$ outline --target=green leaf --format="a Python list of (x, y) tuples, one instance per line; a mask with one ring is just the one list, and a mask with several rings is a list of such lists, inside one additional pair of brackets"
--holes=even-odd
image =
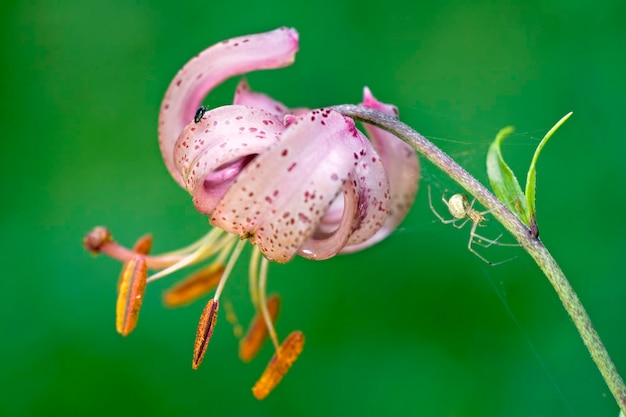
[(569, 112), (556, 123), (546, 134), (539, 144), (535, 152), (528, 171), (525, 191), (526, 201), (526, 205), (528, 209), (528, 218), (531, 220), (529, 225), (536, 235), (538, 234), (537, 230), (536, 217), (535, 197), (536, 187), (536, 164), (540, 153), (545, 145), (552, 136), (568, 119), (574, 112)]
[(513, 127), (509, 126), (504, 128), (499, 131), (494, 141), (490, 146), (487, 157), (487, 172), (491, 186), (497, 198), (526, 225), (530, 225), (528, 209), (526, 205), (527, 201), (516, 177), (513, 172), (503, 159), (500, 148), (502, 141), (514, 131)]

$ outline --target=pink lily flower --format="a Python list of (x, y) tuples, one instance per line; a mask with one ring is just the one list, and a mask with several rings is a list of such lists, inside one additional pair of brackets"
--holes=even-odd
[[(96, 228), (85, 239), (86, 247), (94, 252), (102, 252), (126, 262), (118, 297), (118, 332), (128, 335), (136, 323), (145, 284), (215, 256), (215, 261), (169, 291), (165, 297), (166, 305), (185, 304), (217, 287), (202, 315), (194, 351), (193, 368), (201, 363), (217, 316), (219, 296), (246, 240), (254, 246), (250, 269), (250, 289), (253, 302), (262, 320), (251, 327), (257, 329), (253, 340), (262, 340), (258, 333), (268, 334), (278, 352), (253, 390), (258, 399), (267, 395), (280, 380), (302, 349), (304, 338), (300, 332), (292, 333), (280, 346), (273, 325), (277, 313), (270, 313), (265, 290), (269, 260), (285, 264), (296, 255), (318, 260), (367, 248), (388, 236), (406, 216), (417, 191), (419, 176), (418, 160), (410, 147), (382, 129), (364, 125), (371, 141), (356, 128), (354, 121), (330, 109), (291, 109), (266, 95), (252, 91), (245, 80), (240, 82), (232, 104), (208, 110), (198, 106), (210, 90), (228, 78), (255, 70), (278, 68), (292, 64), (298, 48), (298, 34), (294, 29), (281, 28), (270, 32), (231, 39), (212, 46), (189, 61), (175, 76), (164, 97), (159, 118), (159, 142), (165, 165), (176, 182), (189, 192), (198, 211), (208, 216), (214, 228), (204, 237), (187, 248), (159, 256), (148, 256), (148, 250), (139, 243), (131, 250), (118, 245), (105, 228)], [(397, 108), (378, 102), (366, 87), (362, 105), (397, 117)], [(159, 271), (147, 277), (147, 269)], [(247, 335), (242, 344), (251, 344)]]

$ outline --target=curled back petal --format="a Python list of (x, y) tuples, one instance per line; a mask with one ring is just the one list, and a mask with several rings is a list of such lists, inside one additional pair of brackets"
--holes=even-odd
[[(389, 215), (390, 197), (388, 179), (380, 158), (370, 143), (365, 141), (354, 164), (354, 169), (349, 178), (349, 183), (344, 188), (344, 198), (335, 200), (321, 221), (313, 237), (305, 243), (299, 253), (306, 258), (323, 259), (338, 254), (328, 249), (336, 247), (332, 243), (336, 241), (341, 232), (348, 233), (348, 240), (344, 241), (343, 246), (357, 245), (373, 236), (384, 224)], [(355, 210), (350, 219), (349, 229), (345, 231), (347, 216)]]
[(184, 187), (182, 176), (175, 168), (173, 155), (175, 142), (185, 126), (193, 119), (198, 106), (205, 95), (218, 84), (230, 77), (256, 70), (278, 68), (292, 64), (298, 48), (298, 34), (294, 29), (280, 28), (269, 32), (234, 38), (212, 46), (189, 61), (177, 74), (169, 85), (162, 103), (159, 118), (159, 139), (160, 147), (166, 166), (175, 180)]
[[(340, 195), (356, 164), (364, 147), (369, 145), (368, 141), (356, 128), (352, 120), (328, 109), (319, 109), (303, 115), (289, 125), (277, 143), (261, 154), (241, 172), (226, 193), (211, 216), (211, 223), (215, 226), (250, 239), (267, 258), (280, 262), (288, 262), (314, 233), (332, 202)], [(328, 251), (336, 255), (350, 236), (344, 233), (346, 240), (334, 242), (335, 247)], [(352, 222), (348, 222), (351, 231)]]
[(242, 79), (237, 86), (234, 99), (233, 104), (238, 105), (243, 105), (262, 109), (277, 116), (281, 119), (287, 114), (289, 113), (289, 109), (282, 103), (277, 101), (265, 94), (252, 91), (246, 79)]
[(366, 142), (368, 146), (365, 146), (359, 155), (361, 158), (355, 166), (354, 183), (358, 188), (358, 194), (359, 214), (353, 225), (353, 230), (349, 239), (346, 245), (358, 244), (368, 239), (373, 235), (381, 228), (388, 217), (390, 206), (390, 194), (388, 177), (380, 157), (372, 146), (370, 142)]
[(181, 174), (185, 187), (193, 196), (193, 200), (197, 210), (204, 214), (210, 214), (213, 210), (234, 179), (248, 163), (274, 143), (278, 141), (284, 128), (280, 119), (264, 110), (240, 105), (231, 105), (217, 108), (207, 112), (198, 123), (192, 122), (186, 126), (175, 145), (174, 160), (177, 169)]
[[(343, 184), (343, 196), (337, 196), (331, 205), (334, 209), (330, 215), (327, 213), (323, 218), (311, 237), (305, 241), (298, 252), (302, 256), (309, 259), (322, 260), (327, 259), (337, 254), (341, 248), (345, 246), (352, 232), (354, 224), (358, 214), (358, 193), (356, 184), (352, 179), (352, 173)], [(332, 217), (332, 221), (328, 221), (328, 217)], [(342, 211), (337, 214), (338, 208)]]
[[(395, 136), (384, 130), (368, 124), (363, 124), (374, 147), (380, 156), (388, 176), (391, 202), (389, 211), (389, 215), (383, 225), (373, 236), (359, 244), (349, 244), (341, 253), (347, 253), (357, 251), (370, 246), (384, 239), (399, 225), (409, 211), (417, 192), (419, 180), (419, 162), (415, 153), (409, 145), (399, 140)], [(397, 107), (379, 102), (366, 86), (364, 89), (363, 106), (377, 110), (392, 116), (398, 117)]]
[[(297, 116), (307, 113), (311, 109), (302, 107), (298, 108), (289, 108), (282, 103), (265, 94), (252, 91), (246, 79), (242, 79), (238, 85), (235, 95), (233, 104), (244, 105), (263, 109), (273, 114), (282, 119), (291, 115)], [(283, 123), (288, 126), (290, 118), (287, 118), (287, 121)]]

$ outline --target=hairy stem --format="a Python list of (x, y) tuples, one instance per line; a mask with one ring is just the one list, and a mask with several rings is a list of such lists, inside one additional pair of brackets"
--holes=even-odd
[(396, 119), (378, 111), (354, 105), (333, 106), (333, 109), (356, 120), (377, 126), (390, 132), (409, 144), (419, 153), (443, 171), (483, 205), (514, 237), (538, 264), (554, 288), (575, 325), (585, 344), (619, 406), (621, 411), (626, 415), (626, 387), (577, 295), (557, 263), (538, 237), (533, 237), (529, 228), (524, 224), (493, 195), (490, 191), (445, 153), (412, 128)]

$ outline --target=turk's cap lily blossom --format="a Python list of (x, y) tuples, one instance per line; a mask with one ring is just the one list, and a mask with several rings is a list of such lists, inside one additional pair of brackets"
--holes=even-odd
[[(213, 291), (213, 296), (202, 313), (194, 347), (192, 367), (196, 369), (203, 359), (220, 310), (219, 297), (246, 241), (253, 244), (249, 273), (251, 299), (257, 315), (240, 344), (240, 356), (245, 361), (250, 361), (268, 336), (277, 352), (252, 392), (259, 400), (272, 391), (302, 351), (305, 337), (298, 331), (292, 332), (280, 345), (274, 326), (278, 313), (277, 298), (266, 299), (266, 289), (269, 261), (287, 262), (297, 255), (319, 260), (369, 247), (387, 237), (405, 217), (417, 192), (419, 173), (418, 158), (409, 146), (384, 130), (364, 124), (369, 139), (356, 127), (353, 120), (329, 108), (313, 109), (289, 107), (265, 94), (252, 91), (245, 79), (238, 84), (232, 104), (210, 109), (199, 105), (212, 88), (230, 77), (257, 70), (279, 68), (292, 64), (298, 48), (298, 34), (294, 29), (281, 28), (270, 32), (235, 38), (212, 46), (192, 59), (177, 73), (166, 92), (159, 116), (159, 143), (165, 164), (175, 181), (189, 192), (197, 210), (208, 217), (214, 228), (188, 247), (160, 255), (150, 255), (151, 237), (140, 239), (131, 250), (115, 242), (107, 228), (97, 226), (84, 240), (85, 247), (93, 253), (104, 253), (125, 263), (118, 288), (117, 321), (118, 332), (126, 336), (135, 328), (146, 285), (178, 270), (214, 259), (165, 294), (164, 303), (172, 307), (186, 304)], [(397, 117), (397, 108), (380, 102), (365, 87), (362, 105)], [(157, 271), (148, 277), (148, 270)]]
[[(292, 29), (281, 28), (267, 33), (237, 38), (212, 46), (194, 58), (181, 69), (168, 88), (161, 108), (159, 136), (162, 154), (170, 173), (191, 195), (198, 211), (209, 216), (212, 225), (250, 240), (269, 259), (284, 263), (297, 254), (310, 259), (325, 259), (340, 253), (363, 249), (381, 240), (397, 227), (408, 211), (417, 190), (419, 172), (417, 158), (410, 147), (382, 129), (366, 125), (371, 142), (355, 127), (354, 121), (330, 109), (291, 109), (267, 95), (253, 92), (245, 81), (238, 86), (233, 104), (206, 111), (199, 120), (193, 117), (202, 99), (212, 88), (231, 76), (255, 70), (280, 67), (291, 64), (298, 49), (298, 34)], [(397, 108), (378, 102), (366, 87), (363, 105), (397, 117)]]

